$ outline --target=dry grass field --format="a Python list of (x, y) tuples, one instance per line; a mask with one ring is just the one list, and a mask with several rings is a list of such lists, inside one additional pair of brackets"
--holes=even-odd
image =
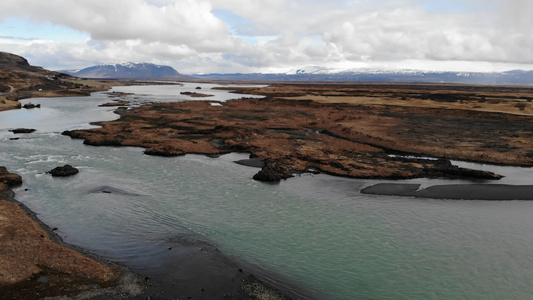
[[(122, 117), (118, 121), (99, 123), (104, 127), (87, 131), (66, 132), (70, 136), (86, 139), (85, 143), (93, 145), (121, 145), (146, 147), (145, 153), (155, 155), (181, 155), (187, 153), (215, 154), (236, 151), (250, 152), (251, 156), (263, 161), (265, 165), (257, 178), (270, 179), (288, 178), (292, 173), (316, 171), (342, 176), (365, 178), (462, 177), (491, 176), (452, 167), (447, 160), (454, 159), (499, 164), (533, 166), (533, 142), (532, 93), (530, 88), (516, 87), (469, 86), (459, 85), (351, 84), (276, 84), (262, 88), (228, 88), (238, 92), (268, 96), (263, 99), (239, 99), (226, 102), (219, 106), (213, 106), (206, 102), (191, 102), (147, 105), (136, 109), (118, 111)], [(419, 156), (431, 156), (442, 160), (407, 158), (392, 154), (398, 153)]]

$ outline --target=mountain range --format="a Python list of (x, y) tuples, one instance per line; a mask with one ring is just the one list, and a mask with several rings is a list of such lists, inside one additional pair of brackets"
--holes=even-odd
[(190, 77), (186, 75), (182, 75), (173, 68), (169, 66), (158, 65), (150, 63), (122, 63), (118, 64), (106, 64), (98, 65), (78, 70), (64, 70), (60, 72), (74, 76), (95, 79), (170, 79), (183, 80), (190, 79)]
[(245, 73), (221, 74), (194, 74), (193, 77), (209, 80), (237, 80), (260, 81), (307, 81), (330, 82), (402, 82), (425, 83), (451, 83), (474, 84), (485, 84), (502, 85), (506, 84), (515, 85), (533, 85), (533, 71), (514, 70), (503, 72), (453, 72), (447, 71), (443, 72), (435, 71), (405, 70), (363, 69), (334, 70), (316, 66), (310, 66), (291, 70), (285, 73), (253, 73), (249, 74)]
[(61, 72), (74, 76), (87, 78), (102, 79), (162, 79), (185, 80), (214, 80), (283, 82), (300, 81), (331, 82), (401, 82), (424, 83), (447, 83), (508, 85), (533, 85), (533, 71), (515, 70), (503, 72), (466, 72), (406, 70), (368, 69), (330, 69), (318, 66), (309, 66), (301, 68), (297, 68), (281, 73), (216, 73), (183, 75), (170, 66), (157, 65), (149, 63), (123, 63), (121, 64), (108, 64), (98, 65), (79, 70), (65, 70)]

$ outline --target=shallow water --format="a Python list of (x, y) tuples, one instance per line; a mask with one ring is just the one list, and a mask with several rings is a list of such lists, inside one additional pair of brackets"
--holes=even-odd
[[(258, 169), (234, 164), (246, 154), (231, 154), (216, 158), (193, 155), (170, 158), (145, 156), (140, 148), (93, 147), (59, 134), (63, 130), (87, 127), (90, 121), (116, 119), (111, 109), (96, 106), (109, 101), (105, 93), (95, 93), (92, 97), (32, 99), (25, 102), (42, 103), (41, 109), (0, 112), (0, 160), (9, 170), (23, 175), (24, 185), (15, 190), (17, 199), (27, 205), (49, 226), (58, 228), (58, 233), (66, 242), (86, 248), (100, 255), (138, 269), (153, 267), (154, 258), (167, 249), (163, 246), (183, 235), (201, 235), (227, 254), (245, 260), (257, 270), (267, 270), (307, 288), (310, 294), (320, 299), (529, 299), (533, 293), (533, 217), (533, 202), (523, 201), (494, 202), (433, 200), (359, 194), (361, 188), (381, 181), (348, 179), (322, 175), (303, 175), (275, 184), (260, 183), (251, 179)], [(533, 178), (531, 169), (503, 167), (509, 175), (505, 180), (530, 185)], [(67, 178), (53, 178), (44, 172), (67, 162), (81, 169), (79, 175)], [(135, 87), (138, 101), (167, 101), (172, 95), (150, 95), (151, 87)], [(18, 127), (37, 128), (35, 133), (17, 136), (20, 140), (10, 140), (14, 135), (6, 130)], [(470, 183), (466, 181), (418, 179), (421, 184)]]
[[(228, 87), (225, 85), (217, 84), (184, 82), (176, 85), (165, 85), (143, 86), (139, 85), (129, 86), (123, 86), (113, 87), (109, 92), (114, 92), (127, 93), (120, 98), (131, 102), (134, 105), (139, 104), (143, 104), (151, 102), (168, 102), (191, 101), (219, 101), (223, 102), (229, 100), (243, 97), (252, 98), (261, 98), (264, 96), (250, 95), (243, 95), (230, 93), (226, 90), (213, 89), (213, 87)], [(180, 94), (183, 92), (199, 93), (209, 95), (211, 95), (206, 97), (192, 97), (185, 94)], [(265, 85), (245, 85), (251, 87), (261, 87)], [(239, 85), (230, 85), (234, 87)]]

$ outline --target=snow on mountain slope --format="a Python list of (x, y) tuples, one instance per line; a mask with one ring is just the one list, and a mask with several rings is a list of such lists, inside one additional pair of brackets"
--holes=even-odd
[(165, 66), (148, 63), (138, 63), (128, 62), (130, 63), (106, 64), (98, 65), (75, 71), (62, 71), (68, 74), (79, 77), (94, 78), (104, 78), (127, 79), (184, 79), (189, 77), (181, 74), (176, 71), (176, 70), (169, 66)]
[(302, 68), (292, 69), (285, 73), (287, 75), (309, 74), (320, 74), (327, 73), (330, 69), (318, 66), (306, 66)]
[(317, 66), (306, 66), (299, 68), (295, 68), (285, 71), (245, 74), (240, 73), (232, 74), (201, 74), (195, 75), (195, 77), (207, 79), (234, 80), (281, 81), (311, 81), (334, 82), (409, 82), (432, 83), (454, 83), (477, 84), (494, 84), (533, 85), (533, 71), (518, 70), (502, 72), (461, 72), (439, 71), (426, 71), (411, 69), (395, 69), (371, 68), (329, 68)]

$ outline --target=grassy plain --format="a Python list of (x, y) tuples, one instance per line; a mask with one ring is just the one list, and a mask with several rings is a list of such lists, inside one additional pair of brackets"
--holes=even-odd
[[(250, 152), (252, 157), (263, 161), (265, 165), (257, 178), (278, 180), (299, 172), (317, 171), (342, 176), (362, 178), (466, 177), (499, 178), (495, 176), (454, 168), (447, 160), (454, 159), (497, 164), (533, 166), (533, 124), (532, 89), (525, 87), (408, 84), (326, 83), (301, 83), (296, 84), (274, 84), (267, 87), (250, 87), (226, 88), (241, 93), (267, 95), (264, 99), (235, 99), (216, 106), (204, 101), (149, 105), (131, 110), (120, 110), (120, 120), (99, 123), (103, 128), (65, 133), (73, 137), (86, 139), (85, 143), (93, 145), (112, 145), (139, 146), (147, 148), (146, 154), (170, 156), (190, 153), (217, 154), (235, 151)], [(407, 155), (436, 157), (439, 161), (417, 158), (406, 158)]]

